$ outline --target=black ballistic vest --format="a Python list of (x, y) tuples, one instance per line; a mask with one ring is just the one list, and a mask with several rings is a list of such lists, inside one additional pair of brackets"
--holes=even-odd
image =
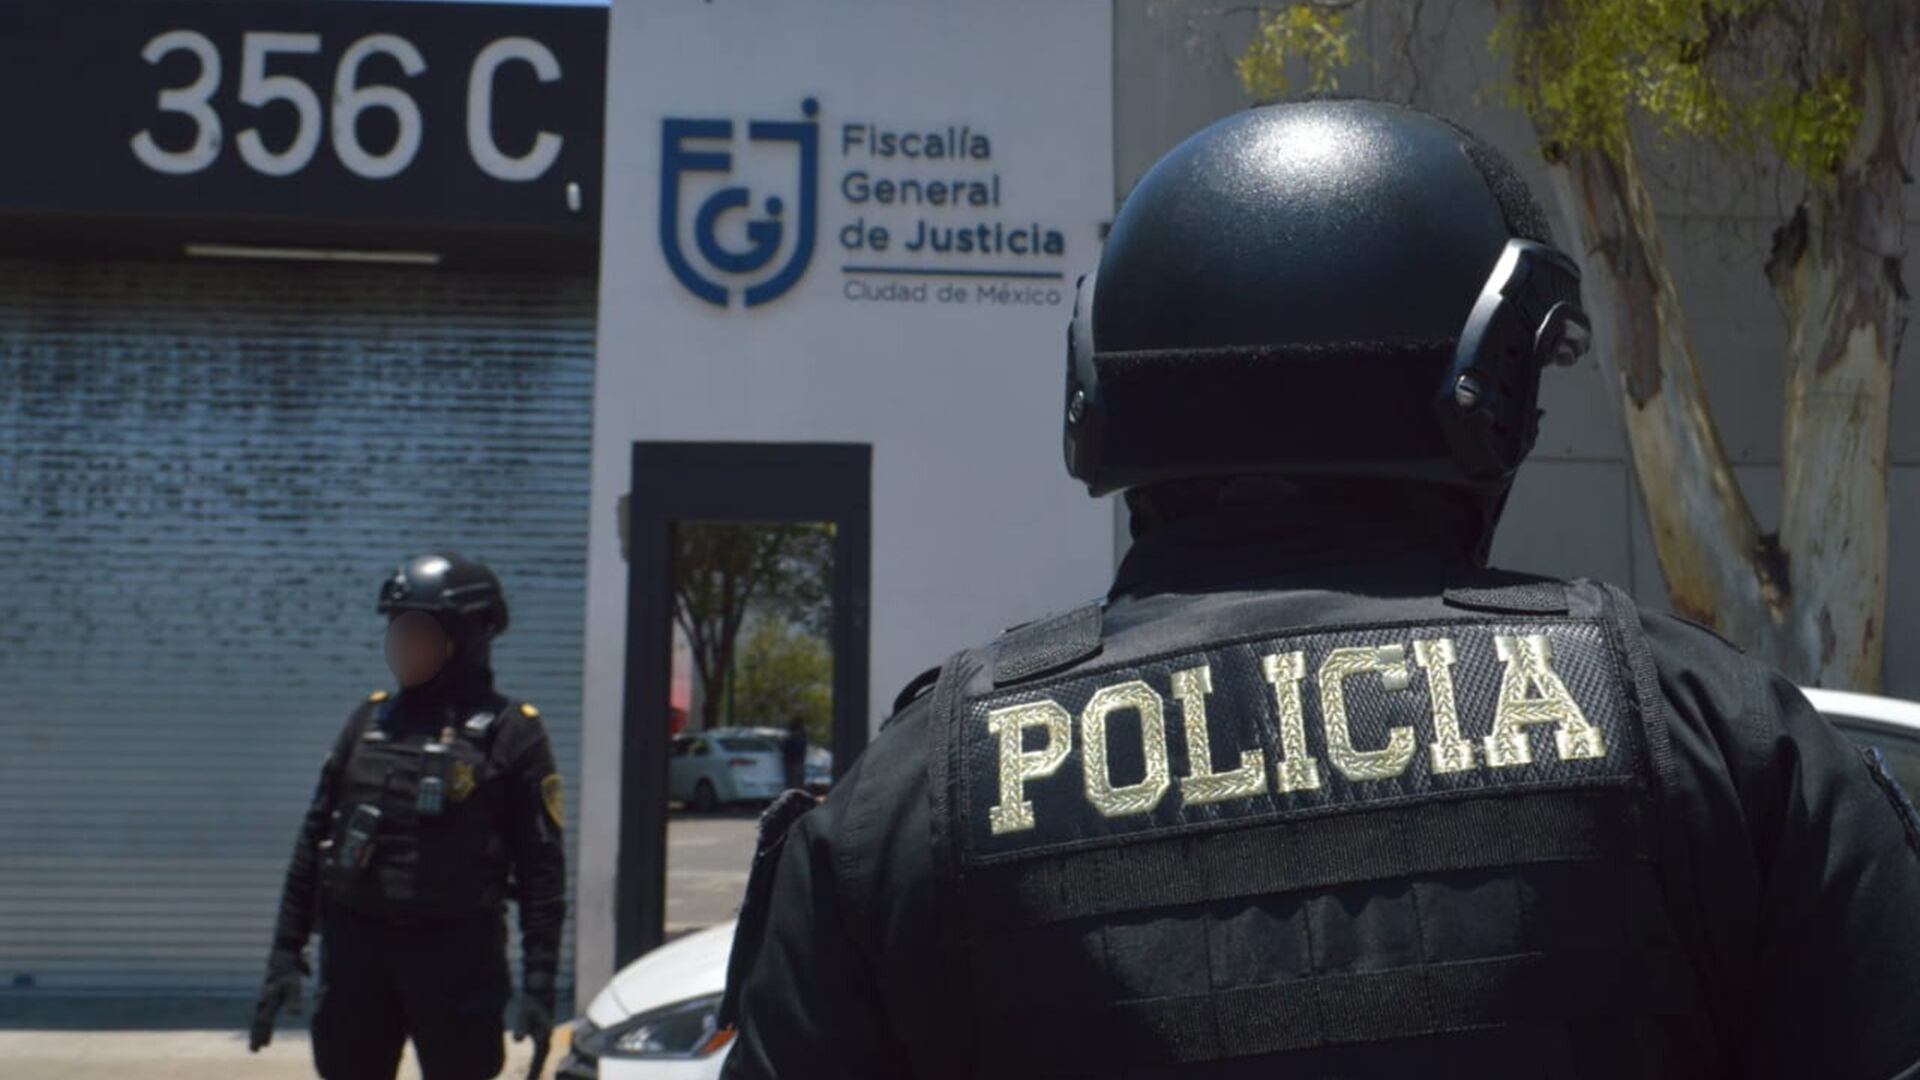
[[(494, 734), (507, 715), (505, 709), (474, 712), (442, 733), (389, 738), (380, 721), (392, 700), (365, 710), (337, 785), (333, 833), (321, 856), (326, 900), (368, 914), (396, 918), (459, 918), (502, 909), (509, 869), (504, 829), (506, 806), (500, 766), (491, 756)], [(365, 855), (354, 859), (356, 812), (366, 805), (379, 811)]]
[(1305, 1075), (1455, 1075), (1616, 1077), (1713, 1075), (1716, 1056), (1690, 946), (1698, 913), (1662, 828), (1663, 793), (1675, 783), (1662, 702), (1632, 602), (1609, 586), (1539, 583), (1449, 589), (1448, 615), (1319, 625), (1235, 625), (1230, 639), (1194, 605), (1116, 637), (1103, 631), (1097, 605), (1030, 627), (948, 662), (933, 693), (935, 860), (971, 988), (977, 1075), (1219, 1074), (1236, 1060)]

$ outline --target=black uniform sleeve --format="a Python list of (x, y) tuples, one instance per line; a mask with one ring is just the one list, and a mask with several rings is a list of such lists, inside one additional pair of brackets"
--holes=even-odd
[(506, 764), (506, 833), (516, 886), (524, 964), (523, 985), (529, 992), (551, 997), (558, 967), (558, 953), (565, 914), (564, 797), (548, 739), (540, 720), (515, 710), (501, 736), (500, 759)]
[(1673, 744), (1685, 778), (1682, 801), (1694, 824), (1690, 858), (1716, 963), (1712, 986), (1738, 1076), (1755, 1079), (1815, 1076), (1844, 1080), (1920, 1075), (1920, 1024), (1913, 1019), (1920, 996), (1920, 857), (1895, 796), (1880, 784), (1855, 745), (1823, 719), (1789, 681), (1705, 633), (1673, 620), (1649, 619), (1648, 627), (1666, 695), (1674, 707)]
[(939, 1019), (952, 1026), (957, 1020), (937, 994), (957, 981), (940, 976), (953, 962), (938, 953), (927, 794), (924, 705), (913, 705), (886, 728), (817, 809), (793, 823), (783, 843), (764, 921), (742, 915), (741, 928), (761, 926), (757, 940), (736, 939), (734, 971), (740, 972), (738, 1034), (723, 1075), (731, 1080), (768, 1077), (872, 1078), (943, 1075), (953, 1063), (915, 1060), (906, 1047)]
[(364, 727), (371, 706), (364, 706), (353, 713), (322, 766), (311, 801), (302, 821), (285, 879), (273, 941), (273, 950), (299, 954), (303, 951), (312, 931), (319, 887), (319, 844), (328, 837), (334, 812), (337, 781), (353, 740)]

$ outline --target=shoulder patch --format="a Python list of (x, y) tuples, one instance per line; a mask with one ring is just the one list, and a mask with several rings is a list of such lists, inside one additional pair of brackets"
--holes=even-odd
[(540, 711), (532, 704), (523, 702), (519, 705), (519, 710), (523, 716), (529, 719), (538, 719), (541, 715)]
[(387, 700), (391, 695), (389, 691), (382, 689), (371, 691), (367, 698), (368, 703), (378, 704)]
[(564, 828), (565, 820), (565, 807), (563, 781), (558, 774), (550, 774), (542, 779), (540, 786), (542, 801), (545, 811), (555, 828)]

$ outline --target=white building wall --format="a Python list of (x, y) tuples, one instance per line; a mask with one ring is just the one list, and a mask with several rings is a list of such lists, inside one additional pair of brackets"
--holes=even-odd
[[(1065, 476), (1060, 449), (1064, 337), (1075, 275), (1095, 262), (1100, 225), (1111, 213), (1112, 34), (1107, 0), (867, 0), (648, 4), (620, 2), (612, 14), (585, 670), (579, 973), (582, 986), (596, 986), (611, 970), (627, 576), (619, 545), (615, 505), (627, 488), (634, 440), (870, 442), (873, 449), (871, 724), (907, 680), (964, 645), (1103, 591), (1111, 562), (1110, 510)], [(767, 280), (796, 250), (798, 152), (748, 140), (747, 120), (802, 121), (802, 99), (818, 102), (820, 188), (815, 252), (792, 290), (757, 307), (743, 307), (737, 288), (724, 309), (698, 298), (669, 268), (660, 234), (664, 119), (732, 119), (735, 138), (696, 146), (732, 153), (733, 173), (680, 174), (680, 241), (706, 279), (731, 287)], [(705, 198), (732, 182), (752, 189), (752, 207), (722, 215), (718, 240), (732, 251), (747, 249), (743, 219), (764, 216), (765, 196), (779, 194), (785, 230), (777, 255), (763, 270), (730, 276), (699, 256), (690, 221)], [(841, 187), (852, 169), (897, 179), (999, 181), (998, 207), (854, 205)], [(925, 134), (963, 125), (990, 140), (988, 159), (881, 159), (843, 153), (845, 123)], [(1058, 254), (911, 252), (903, 246), (923, 218), (936, 227), (996, 222), (1059, 232)], [(1061, 274), (1059, 279), (847, 274), (845, 267), (874, 265)], [(890, 229), (888, 251), (847, 251), (841, 236), (854, 223)], [(849, 298), (887, 284), (928, 287), (925, 302)], [(966, 302), (941, 302), (942, 286), (959, 288)]]

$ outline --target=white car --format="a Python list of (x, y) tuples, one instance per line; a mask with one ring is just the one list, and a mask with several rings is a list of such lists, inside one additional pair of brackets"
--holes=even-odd
[[(733, 1033), (719, 1028), (716, 1021), (735, 925), (731, 920), (664, 945), (622, 969), (575, 1024), (572, 1050), (556, 1076), (561, 1080), (718, 1080)], [(1873, 695), (1815, 689), (1804, 691), (1813, 705), (1856, 743), (1878, 748), (1907, 792), (1920, 795), (1920, 703)]]
[(710, 1080), (718, 1077), (734, 1034), (731, 1029), (719, 1029), (716, 1021), (735, 925), (732, 920), (670, 941), (620, 970), (573, 1025), (570, 1050), (555, 1073), (556, 1080)]
[(779, 743), (746, 729), (717, 729), (708, 731), (683, 733), (672, 739), (668, 770), (668, 798), (699, 812), (709, 812), (726, 804), (774, 799), (785, 789), (785, 777)]
[(1818, 710), (1858, 744), (1879, 748), (1891, 772), (1909, 797), (1920, 798), (1920, 703), (1876, 695), (1808, 688), (1804, 693)]

